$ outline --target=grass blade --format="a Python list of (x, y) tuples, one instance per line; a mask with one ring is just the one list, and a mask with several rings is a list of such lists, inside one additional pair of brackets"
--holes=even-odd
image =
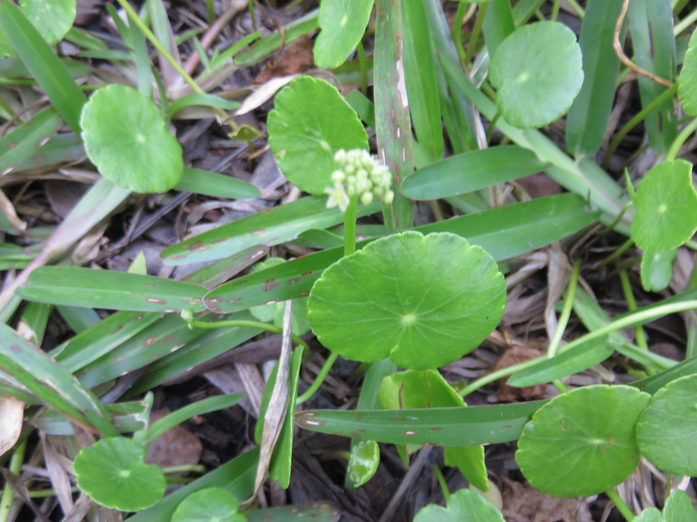
[(175, 411), (167, 415), (153, 424), (148, 430), (143, 443), (151, 442), (155, 439), (163, 434), (170, 429), (197, 415), (201, 415), (233, 406), (241, 401), (245, 398), (244, 394), (232, 394), (212, 397), (190, 404)]
[(525, 424), (533, 413), (547, 401), (532, 401), (525, 403), (491, 406), (478, 406), (463, 408), (439, 408), (400, 410), (360, 411), (338, 411), (320, 410), (304, 412), (295, 415), (296, 423), (301, 427), (309, 430), (335, 434), (393, 444), (430, 444), (446, 446), (470, 446), (479, 444), (509, 442), (518, 439)]
[[(621, 11), (623, 0), (589, 0), (579, 40), (583, 55), (584, 83), (568, 114), (566, 133), (568, 148), (576, 156), (591, 157), (597, 152), (602, 144), (612, 108), (620, 65), (619, 59), (614, 51), (608, 52), (613, 49), (613, 42), (615, 25)], [(624, 30), (620, 38), (624, 41)]]
[(197, 310), (203, 309), (201, 301), (206, 289), (202, 286), (149, 276), (111, 271), (72, 267), (44, 267), (36, 270), (31, 274), (26, 285), (18, 290), (17, 294), (28, 300), (63, 305), (97, 308), (151, 312), (178, 312), (187, 308)]
[[(493, 57), (496, 51), (505, 38), (515, 31), (515, 24), (513, 16), (513, 12), (509, 0), (490, 0), (484, 19), (483, 29), (487, 48), (490, 57)], [(472, 46), (477, 42), (471, 42)]]
[(401, 191), (405, 196), (418, 200), (443, 198), (476, 191), (500, 183), (510, 181), (542, 171), (549, 165), (539, 160), (538, 156), (530, 150), (515, 146), (503, 146), (468, 152), (454, 156), (419, 170), (402, 182)]
[(80, 135), (79, 119), (82, 106), (86, 101), (86, 96), (78, 86), (60, 60), (18, 7), (8, 1), (1, 1), (0, 6), (0, 21), (19, 56), (57, 109), (76, 134)]
[(61, 119), (55, 109), (51, 108), (45, 110), (0, 140), (0, 174), (5, 175), (15, 170), (20, 163), (30, 157), (49, 137), (55, 133), (61, 123)]
[[(194, 237), (165, 249), (161, 255), (167, 264), (185, 264), (219, 259), (244, 250), (254, 245), (271, 246), (293, 240), (299, 234), (308, 229), (330, 227), (342, 222), (344, 217), (339, 208), (326, 209), (326, 196), (311, 196), (279, 207), (244, 218)], [(377, 202), (367, 206), (359, 205), (357, 212), (357, 218), (379, 211), (380, 206)]]
[[(673, 13), (670, 0), (635, 0), (629, 3), (629, 20), (637, 65), (646, 71), (675, 83), (677, 71), (677, 59), (676, 42), (673, 30)], [(667, 101), (656, 110), (647, 116), (644, 122), (650, 145), (658, 157), (666, 154), (677, 135), (678, 119), (673, 99)], [(645, 107), (665, 92), (668, 88), (639, 74), (638, 80), (642, 106)]]
[(167, 114), (171, 116), (176, 114), (179, 111), (187, 107), (194, 106), (198, 106), (213, 107), (228, 110), (236, 110), (240, 105), (238, 102), (226, 100), (218, 96), (206, 94), (189, 94), (181, 97), (174, 101), (167, 109)]
[(402, 46), (402, 0), (377, 0), (378, 15), (374, 57), (374, 89), (377, 145), (379, 158), (390, 170), (394, 178), (393, 188), (395, 197), (391, 205), (382, 205), (387, 231), (404, 230), (413, 227), (414, 203), (397, 192), (402, 181), (413, 172), (412, 136), (409, 107), (405, 82)]
[(81, 369), (78, 377), (83, 385), (91, 388), (115, 378), (148, 365), (180, 348), (190, 341), (202, 335), (204, 331), (200, 329), (191, 329), (178, 315), (168, 314), (161, 320), (156, 322), (128, 340), (99, 359)]
[(235, 199), (260, 197), (261, 193), (258, 188), (249, 183), (220, 174), (207, 171), (189, 168), (184, 168), (183, 174), (181, 179), (174, 188), (178, 190), (188, 191), (194, 193), (226, 198)]
[[(564, 194), (530, 201), (415, 228), (425, 234), (432, 232), (449, 232), (466, 237), (471, 244), (480, 246), (486, 250), (498, 261), (537, 249), (583, 228), (598, 218), (599, 212), (589, 209), (584, 199), (577, 195)], [(316, 253), (230, 281), (206, 295), (204, 301), (208, 309), (217, 312), (228, 313), (270, 302), (307, 296), (315, 282), (326, 268), (343, 256), (343, 249), (337, 248)], [(363, 241), (357, 244), (358, 250), (370, 241)]]
[(522, 387), (531, 386), (542, 383), (546, 383), (578, 373), (604, 361), (613, 354), (614, 348), (609, 346), (606, 339), (593, 339), (574, 348), (557, 355), (551, 359), (541, 358), (538, 364), (516, 373), (508, 379), (507, 384), (511, 386)]
[(415, 133), (420, 143), (429, 151), (433, 161), (439, 160), (443, 155), (443, 137), (435, 62), (435, 58), (426, 10), (422, 0), (404, 0), (402, 11), (403, 19), (403, 44), (404, 70), (407, 92)]
[(81, 412), (88, 411), (103, 416), (103, 407), (96, 397), (87, 389), (78, 383), (74, 377), (39, 349), (28, 342), (14, 330), (4, 324), (0, 324), (0, 370), (17, 380), (46, 404), (52, 407), (70, 419), (84, 426), (90, 425)]
[[(128, 397), (143, 393), (168, 380), (181, 375), (189, 369), (204, 363), (235, 348), (261, 333), (258, 329), (246, 327), (233, 327), (231, 328), (220, 328), (209, 330), (187, 343), (182, 347), (149, 365), (145, 373), (128, 392)], [(249, 312), (244, 311), (225, 318), (232, 320), (254, 320)]]

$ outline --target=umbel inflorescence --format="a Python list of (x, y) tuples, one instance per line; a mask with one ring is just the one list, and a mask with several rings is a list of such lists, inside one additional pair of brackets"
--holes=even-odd
[(324, 190), (329, 196), (327, 203), (328, 209), (337, 206), (345, 213), (351, 198), (359, 198), (365, 206), (369, 204), (376, 198), (386, 204), (390, 204), (394, 198), (394, 193), (391, 189), (391, 176), (388, 168), (380, 163), (377, 158), (372, 156), (365, 149), (355, 149), (348, 152), (342, 149), (336, 153), (335, 160), (341, 168), (331, 175), (334, 186)]

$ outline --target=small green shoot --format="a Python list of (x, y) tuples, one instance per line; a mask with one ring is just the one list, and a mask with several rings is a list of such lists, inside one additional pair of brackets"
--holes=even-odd
[(350, 477), (353, 487), (356, 488), (366, 483), (373, 477), (377, 470), (380, 460), (380, 452), (378, 444), (374, 441), (361, 441), (351, 449), (347, 471), (347, 473)]

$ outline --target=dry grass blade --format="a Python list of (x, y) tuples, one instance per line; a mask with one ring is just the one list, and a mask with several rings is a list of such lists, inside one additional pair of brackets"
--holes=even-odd
[(82, 493), (78, 499), (75, 503), (72, 510), (60, 521), (62, 522), (79, 522), (84, 519), (94, 503), (86, 494)]
[(283, 339), (276, 380), (264, 419), (264, 427), (261, 445), (259, 461), (253, 495), (242, 505), (241, 509), (248, 507), (256, 498), (264, 483), (269, 467), (272, 454), (283, 424), (288, 407), (289, 387), (289, 375), (291, 355), (292, 309), (292, 301), (286, 301), (286, 306), (283, 324)]
[(70, 480), (68, 473), (62, 464), (60, 455), (54, 446), (52, 440), (43, 433), (40, 433), (41, 439), (48, 476), (62, 510), (64, 514), (70, 513), (73, 509), (73, 504)]
[(11, 396), (4, 395), (0, 397), (0, 456), (14, 446), (18, 439), (22, 428), (23, 415), (25, 403)]

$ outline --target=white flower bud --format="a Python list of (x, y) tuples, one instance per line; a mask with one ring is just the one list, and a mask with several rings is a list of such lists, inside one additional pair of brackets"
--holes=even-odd
[(394, 192), (390, 190), (385, 194), (385, 195), (382, 200), (384, 203), (388, 205), (391, 204), (394, 198)]
[(364, 192), (361, 197), (361, 200), (364, 205), (369, 205), (373, 200), (373, 194), (370, 192)]
[(342, 183), (346, 180), (346, 176), (344, 172), (340, 171), (335, 171), (332, 175), (332, 180), (336, 183)]

